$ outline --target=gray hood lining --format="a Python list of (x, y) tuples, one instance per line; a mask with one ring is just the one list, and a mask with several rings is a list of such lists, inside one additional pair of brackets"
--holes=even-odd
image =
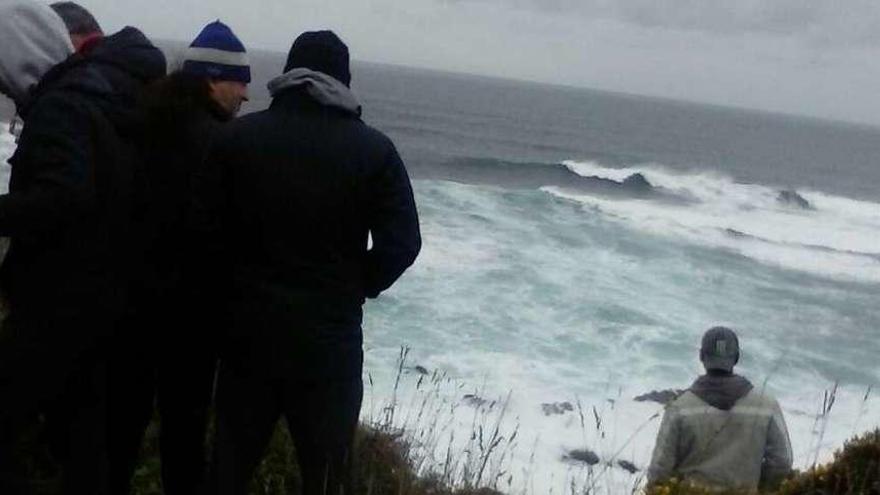
[(354, 115), (361, 116), (361, 105), (348, 87), (333, 77), (323, 73), (305, 68), (295, 68), (271, 80), (267, 86), (272, 97), (276, 96), (287, 89), (295, 87), (304, 86), (309, 95), (322, 105), (337, 108)]
[(731, 410), (736, 403), (753, 389), (752, 384), (745, 378), (734, 374), (716, 375), (708, 374), (702, 376), (695, 381), (689, 390), (711, 406), (723, 410)]

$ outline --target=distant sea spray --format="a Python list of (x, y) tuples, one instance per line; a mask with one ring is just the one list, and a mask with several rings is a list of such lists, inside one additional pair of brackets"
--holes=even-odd
[(636, 174), (642, 174), (651, 185), (691, 201), (676, 204), (624, 198), (606, 198), (596, 195), (579, 194), (561, 187), (544, 187), (545, 191), (556, 196), (577, 202), (629, 227), (657, 235), (682, 239), (690, 243), (729, 250), (764, 263), (827, 277), (868, 282), (880, 282), (880, 248), (877, 244), (877, 235), (880, 230), (880, 204), (803, 190), (797, 192), (811, 207), (806, 208), (780, 201), (780, 190), (764, 185), (740, 183), (720, 173), (708, 171), (688, 172), (674, 171), (657, 163), (620, 168), (607, 167), (593, 161), (565, 161), (564, 166), (583, 177), (601, 177), (616, 181), (621, 181)]

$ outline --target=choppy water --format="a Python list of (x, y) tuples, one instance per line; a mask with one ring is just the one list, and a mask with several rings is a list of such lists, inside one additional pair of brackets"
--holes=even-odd
[[(711, 325), (726, 324), (738, 330), (744, 350), (739, 370), (779, 398), (788, 419), (798, 467), (825, 458), (850, 435), (880, 425), (880, 399), (866, 391), (880, 381), (880, 245), (880, 197), (878, 193), (880, 133), (877, 129), (617, 95), (362, 64), (355, 65), (353, 88), (363, 100), (366, 120), (394, 138), (412, 174), (423, 227), (424, 251), (415, 265), (391, 290), (367, 305), (364, 325), (368, 394), (363, 415), (374, 417), (392, 394), (399, 346), (411, 346), (410, 364), (443, 372), (454, 381), (443, 389), (444, 398), (457, 415), (450, 427), (461, 437), (471, 430), (465, 393), (496, 400), (512, 393), (504, 425), (520, 424), (519, 446), (506, 467), (517, 487), (528, 485), (534, 493), (558, 492), (579, 469), (560, 460), (566, 449), (588, 447), (607, 460), (622, 458), (646, 467), (658, 425), (659, 404), (635, 402), (632, 397), (654, 389), (685, 388), (701, 370), (697, 357), (700, 334)], [(280, 54), (256, 54), (253, 110), (267, 104), (259, 86), (282, 65)], [(601, 478), (612, 494), (635, 481), (628, 473), (613, 467)], [(412, 400), (419, 374), (410, 369), (399, 390), (404, 410), (418, 408)], [(546, 416), (541, 403), (581, 403), (588, 419), (583, 427), (577, 410)], [(824, 395), (838, 381), (837, 399), (825, 422), (815, 420)], [(795, 190), (812, 206), (808, 210), (779, 200), (781, 189)], [(621, 183), (637, 172), (651, 185)], [(0, 146), (8, 154), (12, 143), (4, 134)]]

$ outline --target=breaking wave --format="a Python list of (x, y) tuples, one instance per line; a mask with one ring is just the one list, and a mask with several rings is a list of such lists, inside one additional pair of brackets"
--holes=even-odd
[(581, 204), (627, 226), (654, 234), (677, 238), (690, 243), (729, 250), (759, 261), (788, 269), (808, 272), (820, 276), (867, 282), (880, 282), (880, 255), (876, 240), (880, 234), (880, 204), (831, 195), (815, 191), (797, 191), (798, 195), (810, 205), (808, 209), (780, 200), (780, 190), (766, 185), (740, 183), (722, 174), (708, 172), (690, 173), (673, 172), (659, 165), (647, 165), (625, 168), (611, 168), (592, 161), (565, 161), (564, 167), (583, 177), (598, 177), (619, 181), (638, 173), (655, 186), (693, 201), (679, 204), (624, 198), (609, 198), (567, 190), (563, 187), (543, 187), (546, 192)]

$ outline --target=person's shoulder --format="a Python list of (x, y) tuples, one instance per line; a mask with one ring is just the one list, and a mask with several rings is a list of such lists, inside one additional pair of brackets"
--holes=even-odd
[(258, 136), (262, 134), (261, 130), (273, 125), (271, 121), (271, 116), (264, 110), (243, 115), (228, 121), (212, 121), (210, 125), (210, 132), (213, 149), (218, 150), (231, 151), (252, 142), (254, 136)]
[(231, 133), (244, 131), (256, 127), (262, 126), (267, 124), (273, 122), (274, 117), (268, 109), (245, 114), (237, 117), (229, 121), (218, 123), (218, 127), (225, 132)]
[(28, 108), (25, 118), (25, 129), (64, 127), (67, 123), (81, 125), (83, 120), (88, 120), (93, 112), (87, 98), (83, 97), (80, 93), (63, 88), (59, 88), (46, 91), (33, 101)]
[(705, 405), (694, 393), (689, 390), (684, 390), (673, 399), (666, 404), (666, 410), (676, 413), (680, 412), (684, 410), (688, 410)]
[(390, 137), (383, 132), (359, 119), (353, 119), (354, 124), (358, 129), (363, 140), (383, 152), (387, 152), (396, 148)]
[(776, 398), (763, 387), (756, 387), (751, 390), (744, 398), (750, 405), (768, 408), (775, 408), (780, 406)]

